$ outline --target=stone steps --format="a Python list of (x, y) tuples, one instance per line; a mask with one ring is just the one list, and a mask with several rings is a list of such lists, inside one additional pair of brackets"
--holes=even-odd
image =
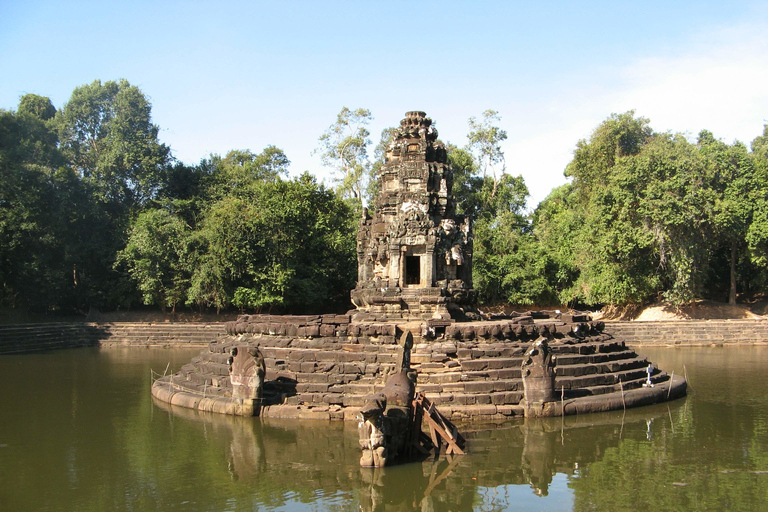
[(605, 353), (583, 354), (556, 354), (557, 366), (583, 364), (589, 364), (602, 363), (625, 359), (630, 359), (636, 357), (636, 351), (629, 349), (624, 349), (626, 350)]
[(763, 344), (768, 342), (768, 319), (729, 319), (727, 320), (695, 320), (675, 321), (627, 322), (610, 321), (606, 323), (606, 329), (618, 337), (622, 337), (637, 344), (698, 345), (745, 343)]
[[(267, 368), (265, 387), (265, 403), (339, 405), (347, 407), (361, 406), (365, 396), (381, 390), (385, 376), (395, 365), (398, 347), (356, 343), (323, 343), (323, 338), (312, 340), (272, 336), (256, 343), (264, 355)], [(519, 403), (523, 395), (521, 367), (527, 343), (502, 342), (467, 344), (446, 342), (433, 344), (419, 344), (412, 356), (413, 367), (419, 371), (418, 389), (424, 391), (437, 404), (474, 405)], [(619, 391), (618, 379), (624, 380), (625, 390), (641, 386), (645, 380), (647, 361), (618, 341), (600, 339), (587, 343), (572, 342), (553, 344), (558, 372), (556, 387), (565, 387), (568, 397), (610, 393)], [(226, 362), (230, 348), (244, 341), (233, 337), (223, 342), (210, 342), (209, 350), (194, 358), (191, 367), (185, 367), (181, 373), (188, 372), (190, 385), (197, 391), (207, 388), (209, 394), (218, 393), (225, 395), (230, 392)], [(221, 384), (220, 388), (212, 390), (213, 384)], [(263, 343), (268, 339), (272, 346)]]
[(584, 389), (599, 386), (618, 385), (619, 381), (626, 382), (637, 380), (643, 380), (648, 377), (644, 367), (640, 369), (633, 369), (603, 374), (599, 374), (578, 376), (556, 377), (555, 384), (556, 390), (565, 387), (566, 391), (574, 389)]
[(60, 323), (26, 324), (19, 324), (4, 326), (0, 326), (0, 354), (20, 353), (78, 347), (95, 346), (106, 336), (100, 328), (94, 324), (67, 322)]
[[(307, 405), (357, 407), (363, 404), (367, 395), (381, 391), (386, 374), (393, 369), (397, 356), (397, 346), (373, 346), (377, 351), (368, 350), (368, 345), (327, 344), (321, 349), (290, 346), (290, 340), (281, 338), (259, 338), (253, 338), (265, 357), (267, 371), (264, 390), (266, 404)], [(451, 344), (423, 347), (418, 355), (423, 362), (412, 365), (419, 373), (417, 390), (424, 391), (433, 403), (463, 406), (517, 404), (522, 399), (524, 387), (521, 377), (522, 355), (528, 344), (508, 343), (495, 343), (485, 346), (459, 348)], [(641, 386), (645, 380), (647, 361), (621, 343), (612, 340), (578, 344), (555, 344), (557, 369), (556, 388), (565, 387), (568, 397), (604, 394), (619, 391), (618, 381), (623, 380), (626, 389)], [(194, 390), (207, 389), (210, 394), (227, 395), (230, 391), (226, 361), (231, 347), (244, 341), (232, 337), (223, 342), (214, 342), (180, 372)], [(264, 345), (268, 339), (282, 346)]]
[(523, 357), (499, 357), (497, 358), (482, 358), (460, 361), (462, 371), (466, 372), (487, 370), (517, 368), (518, 369), (522, 366)]
[(105, 334), (107, 343), (113, 345), (137, 345), (141, 346), (158, 345), (167, 346), (186, 345), (191, 346), (198, 345), (203, 346), (215, 341), (225, 335), (223, 324), (195, 324), (173, 323), (149, 324), (123, 323), (109, 323), (100, 325)]
[(477, 371), (467, 371), (461, 373), (461, 381), (478, 381), (504, 379), (521, 379), (521, 367), (513, 368), (494, 369)]
[[(626, 380), (622, 380), (621, 384), (617, 383), (604, 385), (590, 386), (573, 390), (566, 390), (566, 397), (598, 395), (613, 393), (621, 393), (622, 387), (625, 392), (629, 390), (641, 388), (647, 380), (647, 374), (640, 378)], [(659, 372), (655, 375), (652, 375), (651, 380), (654, 384), (665, 382), (669, 380), (670, 376), (664, 372)]]
[[(387, 379), (399, 362), (402, 352), (394, 324), (337, 322), (335, 318), (313, 319), (320, 327), (315, 334), (288, 336), (280, 332), (308, 330), (300, 321), (267, 322), (268, 318), (239, 319), (224, 338), (214, 338), (205, 350), (178, 374), (180, 382), (188, 382), (192, 392), (199, 394), (201, 389), (224, 396), (231, 392), (226, 361), (232, 346), (246, 345), (258, 347), (264, 357), (266, 368), (263, 404), (269, 406), (269, 415), (278, 416), (298, 411), (327, 416), (333, 411), (350, 420), (371, 394), (381, 392)], [(441, 332), (423, 337), (420, 331), (413, 332), (413, 346), (410, 359), (412, 368), (418, 372), (417, 391), (422, 391), (433, 402), (451, 412), (453, 418), (476, 417), (502, 418), (522, 414), (524, 387), (521, 374), (525, 351), (531, 346), (531, 339), (501, 339), (493, 332), (505, 326), (491, 322), (486, 325), (471, 325), (458, 337)], [(550, 344), (555, 357), (555, 389), (563, 389), (573, 411), (585, 411), (598, 407), (590, 397), (598, 397), (615, 408), (623, 385), (625, 391), (636, 391), (646, 380), (647, 360), (607, 333), (591, 332), (579, 337), (558, 332)], [(657, 371), (653, 379), (661, 382), (669, 377)], [(274, 334), (260, 334), (266, 324)]]
[(576, 377), (597, 374), (602, 374), (615, 373), (638, 368), (646, 368), (648, 363), (645, 357), (636, 356), (630, 359), (625, 359), (617, 360), (601, 363), (593, 363), (562, 365), (558, 359), (556, 366), (556, 373), (558, 377)]
[(445, 405), (469, 405), (502, 404), (519, 403), (523, 398), (523, 391), (504, 391), (502, 392), (492, 392), (484, 395), (460, 393), (425, 393), (425, 396), (433, 403), (438, 406)]

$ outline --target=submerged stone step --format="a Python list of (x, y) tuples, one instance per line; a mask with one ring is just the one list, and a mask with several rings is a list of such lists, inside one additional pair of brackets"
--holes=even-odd
[[(566, 390), (566, 397), (588, 396), (612, 393), (621, 393), (623, 387), (624, 392), (633, 389), (641, 388), (647, 381), (647, 374), (646, 377), (627, 380), (622, 380), (621, 384), (617, 383), (613, 384), (595, 386), (591, 386), (570, 390)], [(666, 382), (670, 379), (670, 376), (664, 372), (659, 372), (651, 377), (651, 381), (655, 384)]]

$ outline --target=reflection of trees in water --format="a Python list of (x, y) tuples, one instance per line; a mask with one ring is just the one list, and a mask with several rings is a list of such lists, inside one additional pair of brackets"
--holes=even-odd
[[(657, 418), (650, 424), (650, 433), (636, 432), (625, 437), (620, 444), (610, 447), (599, 460), (576, 473), (568, 485), (574, 490), (574, 511), (611, 510), (647, 510), (746, 511), (761, 510), (768, 495), (768, 418), (763, 408), (720, 403), (716, 404), (698, 400), (689, 402), (669, 413), (669, 419)], [(744, 390), (742, 395), (751, 393)]]
[(547, 496), (555, 474), (575, 475), (577, 468), (587, 467), (602, 457), (605, 451), (621, 444), (626, 437), (646, 439), (648, 421), (655, 418), (651, 428), (667, 428), (668, 422), (666, 405), (662, 408), (650, 408), (576, 417), (535, 419), (483, 427), (466, 426), (477, 430), (465, 431), (468, 442), (467, 455), (415, 464), (390, 467), (381, 470), (361, 469), (362, 485), (360, 493), (360, 508), (367, 512), (409, 509), (434, 510), (470, 510), (482, 503), (494, 509), (504, 509), (514, 505), (515, 492), (510, 493), (509, 486), (530, 486), (534, 495)]
[(473, 474), (477, 479), (477, 483), (486, 489), (512, 485), (529, 485), (537, 496), (547, 496), (555, 474), (574, 475), (578, 468), (587, 466), (600, 459), (608, 448), (619, 445), (629, 432), (647, 434), (647, 420), (655, 418), (665, 422), (667, 410), (665, 405), (663, 409), (656, 407), (633, 409), (626, 411), (554, 418), (528, 419), (515, 424), (468, 434), (470, 439), (468, 449), (473, 459), (482, 458), (482, 462), (472, 462), (475, 467)]
[(667, 415), (657, 416), (651, 425), (651, 439), (639, 432), (625, 436), (623, 442), (607, 450), (598, 461), (576, 472), (569, 484), (574, 493), (574, 511), (609, 510), (719, 510), (751, 511), (764, 509), (768, 490), (768, 399), (765, 391), (768, 386), (768, 350), (762, 346), (726, 346), (722, 347), (689, 347), (683, 350), (673, 350), (663, 347), (643, 347), (643, 353), (664, 368), (689, 377), (689, 398), (681, 403), (670, 403)]
[[(666, 430), (669, 421), (667, 405), (622, 412), (530, 420), (483, 427), (465, 426), (468, 455), (413, 463), (378, 469), (360, 468), (356, 424), (352, 422), (313, 422), (264, 418), (241, 418), (201, 413), (187, 409), (172, 408), (173, 414), (217, 431), (222, 445), (219, 467), (227, 467), (229, 480), (245, 485), (254, 500), (270, 506), (283, 506), (289, 499), (311, 504), (323, 496), (342, 496), (351, 503), (357, 501), (361, 511), (381, 511), (411, 509), (434, 510), (469, 510), (475, 507), (484, 493), (507, 486), (530, 486), (536, 495), (546, 496), (555, 474), (560, 473), (573, 476), (602, 458), (604, 453), (626, 442), (647, 441), (647, 421), (654, 418), (651, 429)], [(494, 499), (508, 503), (513, 497), (502, 492)]]

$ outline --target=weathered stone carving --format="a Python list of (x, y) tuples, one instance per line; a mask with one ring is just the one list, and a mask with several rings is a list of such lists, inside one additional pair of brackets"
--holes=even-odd
[(400, 336), (400, 350), (397, 370), (389, 376), (381, 393), (369, 396), (360, 411), (358, 429), (359, 441), (362, 451), (360, 462), (362, 467), (382, 467), (392, 460), (403, 454), (411, 440), (414, 413), (413, 406), (417, 374), (410, 367), (410, 354), (413, 343), (413, 334), (407, 328)]
[(522, 377), (524, 388), (524, 396), (527, 404), (551, 402), (556, 400), (555, 387), (555, 362), (553, 354), (546, 340), (543, 336), (535, 340), (525, 353), (522, 365)]
[(384, 394), (377, 394), (368, 397), (365, 404), (360, 410), (360, 419), (358, 426), (359, 443), (362, 451), (360, 462), (361, 467), (384, 467), (388, 459), (388, 452), (386, 444), (386, 434), (387, 428), (384, 415), (388, 400)]
[(265, 363), (262, 355), (258, 348), (250, 346), (244, 346), (240, 347), (233, 347), (230, 351), (230, 356), (227, 361), (230, 379), (232, 386), (232, 394), (233, 398), (247, 399), (252, 399), (256, 400), (261, 398), (265, 373)]
[(406, 448), (411, 441), (411, 430), (413, 419), (413, 401), (415, 393), (415, 372), (407, 369), (402, 369), (388, 378), (385, 386), (381, 393), (369, 396), (360, 411), (358, 428), (359, 442), (362, 451), (360, 465), (364, 467), (382, 467), (399, 456), (404, 454)]
[(358, 284), (350, 295), (358, 311), (380, 319), (395, 318), (446, 319), (463, 317), (465, 311), (471, 311), (476, 296), (472, 286), (472, 238), (469, 220), (455, 213), (455, 203), (451, 193), (453, 178), (445, 149), (437, 140), (437, 132), (424, 112), (407, 112), (387, 151), (384, 164), (378, 174), (379, 191), (372, 216), (366, 209), (360, 223), (357, 245), (358, 257)]
[(410, 356), (413, 345), (413, 336), (410, 330), (405, 330), (400, 336), (398, 344), (399, 345), (398, 354), (398, 364), (397, 368), (403, 370), (401, 369), (410, 370)]

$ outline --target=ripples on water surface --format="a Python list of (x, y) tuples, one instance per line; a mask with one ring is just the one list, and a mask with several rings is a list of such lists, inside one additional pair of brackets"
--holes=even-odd
[(162, 373), (169, 362), (173, 372), (198, 351), (150, 349), (79, 349), (32, 355), (0, 356), (0, 510), (37, 510), (224, 511), (267, 510), (303, 511), (412, 510), (639, 511), (760, 510), (768, 501), (768, 347), (727, 347), (723, 348), (643, 348), (638, 350), (667, 371), (688, 375), (692, 391), (687, 399), (629, 411), (487, 426), (465, 425), (468, 455), (450, 460), (426, 461), (379, 470), (359, 469), (356, 424), (340, 422), (303, 422), (215, 416), (155, 403), (150, 394), (150, 369)]

